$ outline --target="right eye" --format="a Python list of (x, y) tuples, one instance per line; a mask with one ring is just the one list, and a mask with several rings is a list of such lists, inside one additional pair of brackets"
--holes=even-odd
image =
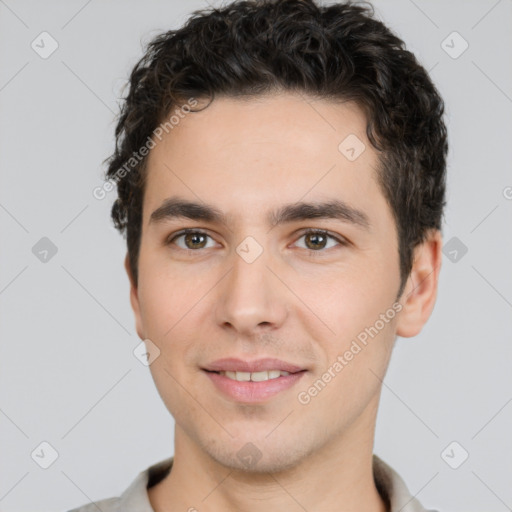
[[(185, 229), (178, 233), (171, 235), (168, 239), (166, 243), (168, 245), (173, 244), (177, 245), (180, 249), (188, 251), (197, 251), (198, 249), (209, 248), (205, 244), (207, 243), (207, 239), (211, 237), (206, 233), (202, 231), (191, 229)], [(182, 239), (183, 245), (181, 245), (176, 241)]]

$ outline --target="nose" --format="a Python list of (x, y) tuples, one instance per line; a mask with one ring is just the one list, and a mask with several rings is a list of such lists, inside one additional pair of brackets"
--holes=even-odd
[(216, 289), (215, 312), (218, 325), (225, 329), (230, 329), (236, 332), (238, 336), (250, 336), (262, 331), (271, 331), (283, 325), (287, 315), (287, 302), (286, 289), (276, 276), (271, 259), (266, 250), (254, 261), (248, 262), (236, 252), (233, 253), (231, 270)]

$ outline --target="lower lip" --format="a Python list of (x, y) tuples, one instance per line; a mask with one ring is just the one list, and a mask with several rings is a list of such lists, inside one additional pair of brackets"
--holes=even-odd
[(306, 371), (302, 371), (285, 376), (281, 376), (277, 378), (259, 382), (245, 381), (237, 381), (214, 372), (205, 371), (206, 375), (212, 380), (217, 389), (234, 400), (247, 403), (254, 403), (263, 401), (276, 395), (281, 392), (290, 388), (300, 380)]

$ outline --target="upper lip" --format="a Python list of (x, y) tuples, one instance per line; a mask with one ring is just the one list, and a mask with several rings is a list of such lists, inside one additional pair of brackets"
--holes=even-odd
[(236, 358), (223, 358), (213, 362), (204, 367), (205, 370), (218, 372), (222, 371), (255, 372), (274, 370), (285, 371), (289, 373), (296, 373), (305, 369), (296, 365), (274, 358), (265, 358), (249, 361)]

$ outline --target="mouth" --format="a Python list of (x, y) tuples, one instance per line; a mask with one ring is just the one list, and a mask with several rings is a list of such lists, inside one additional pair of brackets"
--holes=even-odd
[(230, 358), (215, 361), (202, 369), (218, 391), (232, 400), (244, 403), (252, 403), (263, 402), (280, 393), (293, 387), (308, 370), (299, 366), (279, 360), (267, 358), (254, 361), (246, 361)]
[(248, 373), (276, 372), (277, 371), (281, 372), (294, 373), (304, 370), (305, 368), (289, 362), (274, 358), (262, 358), (255, 360), (249, 361), (237, 358), (223, 358), (212, 362), (204, 367), (203, 370), (214, 372), (225, 372)]
[(217, 374), (239, 382), (262, 382), (276, 379), (280, 377), (287, 376), (291, 374), (290, 372), (278, 370), (271, 370), (267, 371), (254, 372), (232, 371), (225, 371), (211, 372)]

